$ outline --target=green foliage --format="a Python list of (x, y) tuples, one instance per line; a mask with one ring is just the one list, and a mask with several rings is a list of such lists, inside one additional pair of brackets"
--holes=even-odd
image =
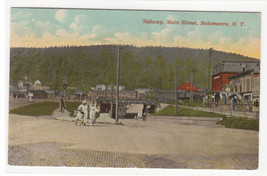
[(79, 101), (75, 101), (73, 102), (65, 102), (67, 111), (71, 112), (70, 113), (70, 116), (73, 116), (74, 112), (74, 110), (77, 110), (79, 105), (82, 103)]
[(155, 97), (155, 96), (153, 91), (152, 91), (148, 94), (146, 94), (145, 99), (151, 100), (156, 98)]
[(218, 124), (223, 125), (229, 128), (245, 129), (250, 130), (254, 130), (258, 131), (259, 129), (259, 120), (257, 119), (252, 119), (244, 118), (238, 117), (240, 118), (234, 117), (223, 117), (223, 120), (219, 122), (218, 123)]
[(27, 115), (31, 116), (35, 116), (50, 115), (54, 112), (53, 111), (59, 107), (59, 103), (54, 101), (46, 101), (42, 102), (39, 102), (28, 105), (21, 107), (10, 110), (10, 113), (13, 114)]
[[(97, 84), (115, 84), (116, 80), (117, 58), (117, 46), (113, 45), (98, 45), (100, 46), (68, 47), (32, 48), (11, 48), (10, 53), (10, 83), (15, 84), (29, 74), (30, 83), (38, 79), (42, 82), (42, 85), (48, 86), (52, 89), (57, 89), (62, 91), (62, 78), (66, 73), (69, 78), (69, 86), (77, 87), (81, 90), (86, 91)], [(121, 84), (125, 85), (126, 89), (141, 88), (148, 88), (169, 89), (174, 88), (175, 72), (175, 65), (178, 64), (178, 86), (190, 80), (190, 71), (194, 68), (198, 69), (195, 75), (195, 85), (201, 88), (207, 88), (208, 68), (208, 50), (172, 47), (145, 47), (123, 46), (121, 53)], [(216, 51), (213, 51), (213, 59), (211, 65), (213, 65), (224, 60), (252, 60), (254, 59), (238, 55)]]
[(190, 100), (184, 100), (186, 101), (182, 101), (184, 102), (179, 104), (187, 106), (193, 106), (202, 107), (203, 105), (204, 104), (200, 101), (195, 100), (192, 102), (188, 101)]
[(154, 115), (163, 116), (187, 116), (204, 117), (222, 117), (222, 115), (210, 112), (201, 111), (197, 110), (187, 109), (189, 108), (183, 108), (179, 107), (178, 110), (178, 114), (176, 114), (175, 107), (176, 106), (168, 106), (155, 113), (154, 114)]
[[(203, 103), (200, 101), (194, 100), (194, 102), (190, 102), (189, 100), (185, 100), (182, 102), (181, 103), (179, 100), (178, 105), (190, 106), (201, 107), (203, 106)], [(170, 101), (166, 103), (169, 104), (174, 105), (175, 103), (175, 101)]]

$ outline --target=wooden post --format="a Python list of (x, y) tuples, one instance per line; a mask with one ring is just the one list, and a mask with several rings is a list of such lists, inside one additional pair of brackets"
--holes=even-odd
[(115, 114), (116, 124), (118, 121), (118, 117), (119, 101), (119, 83), (120, 77), (119, 79), (120, 75), (120, 46), (118, 46), (117, 51), (118, 49), (117, 62), (117, 75), (116, 90), (116, 110)]

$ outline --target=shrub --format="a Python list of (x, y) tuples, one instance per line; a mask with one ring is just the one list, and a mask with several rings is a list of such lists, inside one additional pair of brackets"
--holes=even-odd
[(74, 110), (77, 110), (79, 105), (82, 103), (79, 101), (75, 101), (73, 102), (66, 102), (66, 109), (70, 112), (70, 116), (73, 116), (74, 114)]
[(240, 118), (234, 117), (224, 117), (222, 121), (218, 122), (218, 124), (220, 124), (230, 128), (244, 129), (251, 130), (259, 130), (259, 120), (244, 118), (238, 117)]

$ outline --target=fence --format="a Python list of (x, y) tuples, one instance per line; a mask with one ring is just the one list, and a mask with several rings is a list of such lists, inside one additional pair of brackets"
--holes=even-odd
[(193, 106), (181, 106), (184, 107), (189, 108), (191, 109), (204, 111), (209, 112), (219, 113), (219, 114), (228, 116), (229, 117), (241, 117), (257, 119), (259, 118), (259, 106), (243, 104), (235, 104), (234, 106), (231, 104), (207, 103), (202, 106), (195, 107)]

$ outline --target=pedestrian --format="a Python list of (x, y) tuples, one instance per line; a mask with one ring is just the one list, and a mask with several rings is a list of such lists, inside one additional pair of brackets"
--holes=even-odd
[(63, 112), (64, 112), (64, 111), (66, 108), (65, 103), (63, 95), (60, 99), (60, 104), (61, 110), (59, 111)]
[(96, 114), (96, 107), (94, 101), (90, 107), (90, 126), (94, 126), (95, 122)]
[(83, 100), (82, 104), (80, 106), (79, 104), (77, 115), (75, 120), (76, 120), (75, 122), (79, 120), (82, 120), (84, 125), (86, 125), (86, 124), (88, 120), (88, 107), (87, 100)]

